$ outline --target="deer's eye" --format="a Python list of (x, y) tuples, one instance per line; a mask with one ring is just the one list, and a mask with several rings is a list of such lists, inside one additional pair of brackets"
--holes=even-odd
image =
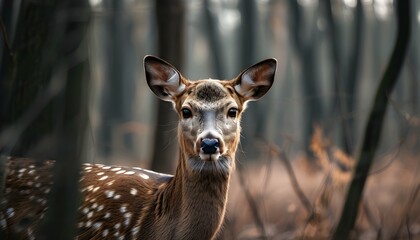
[(228, 116), (234, 118), (237, 116), (238, 109), (236, 108), (230, 108), (228, 111)]
[(182, 114), (182, 117), (185, 118), (190, 118), (192, 117), (192, 113), (190, 109), (186, 108), (182, 108), (181, 110)]

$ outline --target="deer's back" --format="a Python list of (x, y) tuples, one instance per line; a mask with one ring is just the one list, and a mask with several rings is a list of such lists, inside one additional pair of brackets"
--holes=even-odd
[[(160, 186), (168, 182), (173, 176), (160, 174), (139, 168), (131, 167), (109, 166), (98, 164), (84, 164), (81, 168), (80, 190), (82, 198), (82, 202), (79, 208), (79, 217), (77, 222), (78, 234), (78, 239), (95, 239), (114, 238), (127, 239), (136, 238), (141, 230), (140, 227), (146, 219), (150, 209), (156, 204), (156, 193)], [(52, 185), (54, 161), (37, 161), (29, 159), (19, 159), (9, 158), (5, 191), (5, 203), (0, 214), (0, 228), (7, 233), (9, 238), (17, 239), (31, 239), (36, 236), (41, 220), (45, 218)]]

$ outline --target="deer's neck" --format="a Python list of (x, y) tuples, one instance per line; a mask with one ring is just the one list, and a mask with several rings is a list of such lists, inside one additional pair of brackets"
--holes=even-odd
[(178, 212), (172, 214), (177, 215), (175, 235), (177, 239), (212, 239), (217, 233), (223, 221), (226, 207), (231, 165), (231, 159), (223, 159), (229, 164), (229, 168), (224, 170), (208, 168), (199, 170), (191, 168), (188, 164), (188, 160), (184, 159), (180, 159), (175, 176), (165, 190), (165, 194), (169, 194), (171, 199), (178, 199), (170, 209)]

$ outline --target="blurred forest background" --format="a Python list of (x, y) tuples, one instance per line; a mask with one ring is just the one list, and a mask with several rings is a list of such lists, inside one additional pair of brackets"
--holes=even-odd
[(338, 225), (353, 170), (362, 151), (366, 132), (377, 89), (384, 76), (401, 29), (410, 30), (409, 41), (399, 58), (403, 68), (396, 67), (397, 81), (394, 88), (382, 93), (389, 103), (382, 125), (374, 122), (373, 126), (382, 126), (377, 148), (366, 186), (360, 204), (355, 227), (350, 236), (359, 239), (420, 239), (420, 1), (410, 1), (408, 12), (401, 11), (408, 20), (398, 27), (395, 0), (158, 0), (52, 0), (46, 1), (0, 0), (1, 33), (0, 64), (0, 154), (57, 159), (62, 172), (76, 173), (80, 162), (97, 162), (145, 167), (162, 172), (173, 173), (176, 165), (177, 145), (176, 137), (177, 117), (169, 103), (160, 101), (151, 93), (145, 81), (142, 59), (148, 54), (159, 56), (177, 67), (184, 76), (190, 79), (231, 79), (247, 67), (265, 58), (274, 57), (279, 61), (274, 87), (261, 101), (250, 104), (243, 118), (241, 143), (238, 154), (237, 171), (233, 179), (226, 223), (220, 239), (293, 239), (301, 237), (317, 239), (329, 237)]

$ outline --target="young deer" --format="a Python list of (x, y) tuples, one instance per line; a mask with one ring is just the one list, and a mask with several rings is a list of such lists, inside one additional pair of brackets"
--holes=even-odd
[[(248, 101), (260, 99), (272, 86), (276, 67), (276, 59), (265, 60), (245, 70), (231, 81), (207, 80), (188, 81), (171, 65), (157, 57), (145, 56), (144, 63), (147, 83), (152, 91), (162, 100), (172, 102), (180, 118), (178, 127), (179, 155), (179, 162), (174, 176), (162, 174), (135, 167), (106, 166), (99, 164), (84, 164), (82, 168), (81, 190), (83, 198), (78, 223), (78, 239), (213, 239), (217, 234), (224, 219), (230, 176), (235, 164), (235, 154), (240, 137), (240, 119)], [(0, 229), (5, 230), (10, 238), (34, 238), (39, 224), (35, 221), (26, 228), (17, 227), (28, 215), (36, 219), (42, 219), (47, 209), (52, 177), (53, 160), (40, 163), (33, 160), (9, 158), (6, 188), (6, 206), (0, 214)]]

